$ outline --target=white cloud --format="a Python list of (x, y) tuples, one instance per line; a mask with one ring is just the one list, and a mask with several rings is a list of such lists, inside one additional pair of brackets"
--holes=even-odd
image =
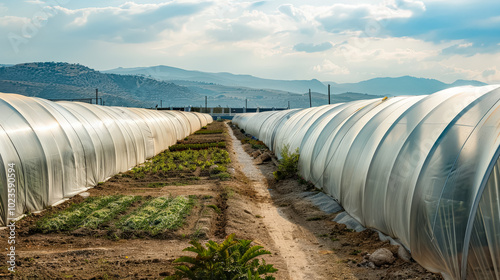
[(380, 32), (375, 32), (371, 30), (375, 25), (378, 31), (379, 31), (383, 24), (381, 21), (389, 19), (404, 18), (409, 18), (416, 12), (421, 12), (425, 11), (425, 6), (422, 1), (404, 0), (399, 0), (392, 2), (385, 2), (377, 4), (353, 4), (335, 4), (330, 6), (322, 7), (323, 12), (318, 13), (316, 17), (317, 21), (320, 22), (324, 29), (330, 32), (337, 33), (348, 30), (353, 31), (362, 31), (366, 32), (368, 36), (378, 36)]
[(328, 50), (332, 48), (334, 46), (329, 42), (324, 42), (319, 44), (305, 43), (300, 43), (294, 46), (294, 50), (298, 51), (311, 53), (316, 52), (320, 52)]
[(25, 2), (31, 4), (42, 5), (46, 3), (46, 2), (39, 0), (27, 0), (23, 2)]
[(458, 43), (457, 48), (467, 48), (473, 46), (473, 43), (464, 43), (463, 44), (459, 44)]
[(57, 24), (66, 35), (86, 39), (90, 38), (95, 39), (122, 42), (138, 43), (152, 41), (159, 39), (158, 35), (165, 30), (180, 30), (185, 23), (189, 21), (189, 17), (200, 12), (210, 4), (206, 3), (184, 3), (176, 1), (166, 3), (150, 4), (137, 4), (132, 2), (128, 2), (117, 7), (96, 7), (77, 9), (73, 10), (68, 8), (59, 7), (55, 7), (59, 14), (57, 17)]
[(14, 29), (21, 28), (21, 26), (25, 24), (25, 23), (30, 20), (27, 18), (15, 16), (2, 16), (4, 17), (0, 17), (0, 27), (13, 30)]
[(317, 65), (313, 67), (314, 71), (325, 74), (334, 75), (346, 75), (350, 74), (350, 71), (346, 67), (337, 65), (328, 59), (325, 59), (322, 64), (318, 65)]
[(496, 66), (495, 66), (483, 71), (482, 75), (487, 83), (493, 84), (497, 83), (496, 84), (500, 83), (500, 69)]
[(280, 26), (273, 17), (261, 12), (253, 10), (255, 11), (244, 11), (238, 18), (211, 20), (211, 27), (207, 30), (208, 34), (221, 41), (229, 41), (252, 40), (261, 38), (272, 34), (280, 30)]
[(8, 10), (8, 8), (2, 3), (0, 3), (0, 15), (2, 14), (6, 14)]
[(426, 10), (426, 6), (425, 6), (424, 2), (416, 0), (395, 0), (394, 4), (397, 8), (409, 10), (413, 12), (422, 12)]
[[(48, 16), (38, 18), (37, 32), (29, 36), (29, 42), (22, 42), (18, 56), (13, 54), (7, 40), (0, 41), (0, 61), (7, 63), (47, 60), (78, 62), (100, 69), (164, 64), (183, 68), (215, 72), (225, 71), (271, 78), (332, 80), (338, 82), (352, 82), (382, 76), (398, 76), (409, 75), (440, 79), (450, 83), (457, 79), (499, 80), (496, 65), (500, 65), (497, 40), (493, 43), (489, 54), (475, 55), (479, 46), (476, 41), (463, 39), (445, 39), (437, 41), (427, 41), (423, 38), (406, 34), (391, 37), (392, 28), (400, 22), (406, 22), (430, 11), (432, 2), (412, 0), (350, 1), (339, 0), (332, 4), (326, 1), (277, 0), (257, 3), (248, 1), (216, 0), (188, 2), (183, 0), (127, 2), (123, 0), (113, 1), (111, 6), (96, 0), (82, 2), (70, 1), (63, 7), (43, 8)], [(32, 0), (15, 8), (11, 5), (0, 4), (0, 34), (13, 32), (21, 36), (27, 22), (33, 22), (39, 0)], [(9, 8), (9, 16), (2, 16), (1, 10)], [(494, 22), (495, 17), (489, 17), (487, 22)]]
[(302, 22), (302, 21), (306, 20), (306, 18), (304, 14), (301, 10), (296, 8), (291, 4), (285, 4), (280, 6), (279, 5), (278, 9), (280, 12), (288, 16), (294, 20), (298, 22)]

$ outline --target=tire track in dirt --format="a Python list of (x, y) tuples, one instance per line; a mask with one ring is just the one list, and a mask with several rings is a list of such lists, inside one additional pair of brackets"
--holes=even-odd
[(320, 279), (320, 277), (310, 269), (313, 265), (301, 247), (314, 244), (309, 241), (311, 237), (304, 233), (302, 229), (282, 216), (277, 208), (272, 203), (271, 197), (267, 188), (267, 184), (264, 176), (259, 169), (256, 168), (251, 157), (244, 151), (240, 142), (234, 135), (231, 129), (228, 130), (233, 141), (233, 148), (236, 154), (240, 169), (250, 181), (251, 185), (260, 197), (264, 198), (257, 203), (264, 223), (273, 241), (278, 252), (285, 260), (289, 279)]

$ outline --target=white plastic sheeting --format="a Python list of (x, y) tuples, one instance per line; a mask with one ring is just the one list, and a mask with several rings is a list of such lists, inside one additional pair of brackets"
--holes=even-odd
[[(53, 102), (38, 98), (25, 97), (21, 95), (0, 93), (0, 224), (4, 226), (8, 218), (18, 217), (27, 211), (40, 210), (61, 200), (70, 197), (91, 187), (115, 174), (125, 171), (164, 150), (212, 121), (212, 117), (206, 114), (170, 111), (161, 111), (133, 108), (107, 107), (83, 103), (63, 102)], [(14, 182), (15, 188), (15, 205), (14, 215), (8, 214), (9, 195), (8, 182)], [(9, 165), (15, 164), (14, 172), (9, 171)]]
[(324, 106), (301, 110), (293, 110), (260, 114), (239, 114), (232, 121), (274, 149), (278, 155), (283, 145), (289, 145), (292, 150), (300, 148), (299, 173), (339, 201), (348, 213), (366, 227), (374, 228), (397, 239), (412, 252), (412, 257), (429, 270), (442, 273), (447, 279), (500, 279), (500, 92), (500, 85), (480, 87), (461, 87), (444, 90), (428, 96), (406, 96), (358, 101)]

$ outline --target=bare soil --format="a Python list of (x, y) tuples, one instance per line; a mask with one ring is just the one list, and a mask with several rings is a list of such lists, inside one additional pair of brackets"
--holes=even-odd
[[(198, 201), (182, 228), (156, 236), (142, 235), (128, 235), (116, 230), (112, 222), (96, 230), (82, 228), (73, 231), (45, 234), (32, 230), (40, 219), (84, 200), (81, 196), (75, 196), (64, 203), (36, 214), (31, 214), (16, 223), (17, 229), (16, 247), (17, 265), (15, 273), (8, 273), (6, 263), (6, 253), (0, 255), (0, 277), (14, 279), (162, 279), (175, 271), (173, 260), (188, 253), (182, 252), (192, 237), (219, 241), (232, 232), (239, 238), (249, 239), (271, 251), (272, 255), (265, 256), (266, 261), (280, 270), (275, 275), (277, 279), (442, 279), (437, 275), (429, 272), (413, 261), (406, 262), (398, 258), (393, 264), (372, 268), (361, 265), (363, 256), (380, 248), (387, 248), (396, 254), (397, 247), (379, 240), (378, 234), (370, 230), (357, 233), (349, 230), (343, 225), (331, 221), (337, 214), (326, 214), (300, 196), (303, 191), (314, 191), (311, 185), (301, 185), (295, 178), (276, 182), (271, 172), (276, 170), (275, 159), (256, 166), (255, 160), (247, 154), (255, 150), (247, 147), (245, 152), (239, 140), (245, 137), (237, 128), (229, 129), (227, 123), (215, 122), (207, 126), (211, 130), (224, 129), (224, 134), (192, 135), (180, 143), (201, 143), (225, 141), (232, 161), (229, 167), (235, 168), (233, 178), (226, 181), (211, 178), (197, 170), (190, 174), (170, 172), (166, 174), (150, 176), (137, 180), (121, 173), (88, 191), (93, 196), (124, 194), (151, 197), (170, 195), (197, 195)], [(7, 249), (7, 230), (0, 230), (1, 244)], [(166, 183), (165, 187), (151, 187), (150, 183)], [(222, 211), (218, 214), (207, 205), (215, 205)], [(121, 215), (125, 215), (139, 205), (140, 201), (129, 210)]]

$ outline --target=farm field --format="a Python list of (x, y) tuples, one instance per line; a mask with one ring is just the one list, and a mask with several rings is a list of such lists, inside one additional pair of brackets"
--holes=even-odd
[[(174, 259), (186, 254), (181, 250), (189, 246), (190, 239), (197, 239), (202, 243), (209, 239), (220, 241), (233, 232), (239, 238), (250, 239), (272, 252), (263, 258), (279, 270), (275, 275), (276, 279), (442, 279), (439, 275), (432, 274), (413, 261), (406, 262), (398, 257), (393, 264), (373, 268), (363, 264), (364, 256), (385, 247), (395, 254), (399, 248), (379, 239), (377, 233), (370, 230), (356, 233), (332, 221), (336, 214), (325, 214), (300, 195), (305, 191), (317, 192), (312, 186), (293, 178), (276, 181), (272, 173), (277, 170), (276, 161), (257, 155), (270, 153), (262, 144), (247, 137), (237, 128), (222, 122), (214, 122), (205, 128), (181, 141), (175, 146), (127, 172), (118, 174), (88, 191), (89, 197), (76, 196), (61, 204), (39, 213), (33, 213), (16, 223), (18, 236), (16, 250), (19, 260), (14, 278), (23, 279), (162, 279), (174, 272)], [(5, 265), (1, 266), (0, 274), (10, 277)], [(5, 231), (0, 231), (0, 239), (7, 240)], [(5, 254), (1, 254), (0, 261), (5, 264)]]

